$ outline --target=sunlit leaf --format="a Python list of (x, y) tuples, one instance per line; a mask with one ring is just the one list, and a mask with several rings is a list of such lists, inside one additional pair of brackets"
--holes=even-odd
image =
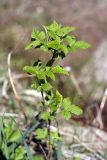
[(55, 73), (64, 74), (68, 75), (68, 73), (63, 67), (59, 66), (56, 66), (52, 68), (52, 72)]
[(35, 131), (36, 137), (38, 139), (45, 139), (46, 138), (48, 134), (47, 129), (43, 129), (39, 128)]
[(65, 120), (69, 120), (71, 117), (71, 113), (66, 111), (65, 113), (64, 109), (62, 112), (61, 110), (61, 115), (63, 116)]
[(73, 104), (72, 104), (70, 108), (70, 112), (76, 115), (81, 115), (83, 112), (81, 108)]

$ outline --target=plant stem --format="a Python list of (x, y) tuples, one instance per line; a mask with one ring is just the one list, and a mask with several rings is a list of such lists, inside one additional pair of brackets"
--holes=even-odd
[(51, 122), (52, 121), (48, 120), (48, 160), (50, 160), (51, 147), (51, 134), (50, 130)]
[(44, 155), (45, 160), (48, 160), (47, 156), (44, 149), (43, 148), (41, 144), (39, 145)]
[(45, 100), (44, 95), (42, 90), (41, 92), (43, 103), (45, 106)]

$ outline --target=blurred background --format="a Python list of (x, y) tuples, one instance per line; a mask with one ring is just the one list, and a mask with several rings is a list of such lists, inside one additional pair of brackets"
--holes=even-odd
[[(13, 54), (11, 63), (12, 71), (16, 74), (23, 73), (22, 67), (23, 68), (25, 64), (32, 64), (37, 59), (43, 59), (44, 61), (48, 58), (44, 54), (39, 51), (33, 49), (29, 51), (25, 51), (25, 46), (30, 40), (30, 35), (33, 27), (42, 28), (42, 25), (46, 25), (50, 23), (54, 20), (61, 24), (71, 26), (75, 26), (77, 30), (74, 33), (78, 38), (86, 41), (92, 45), (91, 48), (84, 51), (80, 50), (74, 54), (71, 53), (61, 64), (64, 66), (70, 66), (72, 69), (72, 75), (69, 80), (65, 77), (59, 77), (56, 85), (63, 94), (65, 96), (70, 96), (73, 102), (78, 105), (84, 108), (84, 116), (82, 119), (82, 123), (90, 123), (95, 117), (101, 102), (105, 90), (107, 86), (107, 0), (29, 0), (0, 0), (0, 75), (1, 97), (2, 95), (2, 88), (4, 80), (7, 76), (7, 58), (9, 51), (13, 50)], [(107, 109), (106, 103), (103, 112), (103, 121), (106, 130), (107, 115), (106, 117)], [(29, 83), (31, 82), (27, 82), (26, 88), (30, 88)], [(14, 103), (9, 101), (8, 104), (14, 106)]]

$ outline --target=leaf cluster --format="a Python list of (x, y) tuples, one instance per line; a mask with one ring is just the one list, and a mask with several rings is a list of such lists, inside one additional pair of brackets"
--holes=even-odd
[(71, 34), (71, 35), (68, 33), (72, 33), (75, 29), (74, 27), (70, 27), (68, 26), (64, 27), (56, 22), (54, 21), (53, 23), (48, 26), (44, 26), (44, 31), (38, 31), (35, 27), (32, 31), (31, 36), (31, 43), (26, 46), (26, 50), (30, 49), (31, 48), (39, 48), (45, 52), (49, 52), (47, 51), (51, 50), (53, 54), (54, 52), (54, 57), (59, 57), (63, 58), (66, 57), (69, 52), (73, 52), (77, 50), (78, 49), (85, 49), (90, 47), (90, 45), (84, 41), (78, 41), (75, 36)]

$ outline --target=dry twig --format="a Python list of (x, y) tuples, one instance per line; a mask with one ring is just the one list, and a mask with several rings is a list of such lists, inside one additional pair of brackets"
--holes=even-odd
[(19, 107), (21, 112), (24, 116), (27, 121), (27, 119), (26, 114), (24, 110), (24, 106), (21, 98), (19, 94), (18, 94), (14, 84), (14, 82), (11, 70), (11, 57), (13, 52), (11, 51), (8, 56), (8, 74), (10, 82), (11, 85), (15, 96), (15, 98)]
[(102, 129), (103, 129), (103, 124), (102, 117), (102, 113), (107, 99), (107, 87), (106, 89), (103, 96), (100, 107), (98, 111), (97, 115), (93, 122), (94, 125), (99, 125), (99, 128)]

